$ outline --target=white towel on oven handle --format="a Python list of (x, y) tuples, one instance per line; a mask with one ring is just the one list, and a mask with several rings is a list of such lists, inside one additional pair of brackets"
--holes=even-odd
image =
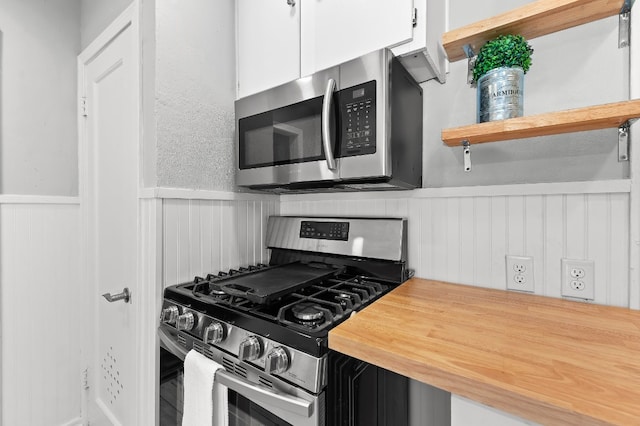
[(184, 365), (184, 405), (182, 426), (228, 426), (228, 413), (227, 388), (221, 385), (214, 386), (216, 371), (224, 368), (220, 364), (191, 349), (185, 358)]

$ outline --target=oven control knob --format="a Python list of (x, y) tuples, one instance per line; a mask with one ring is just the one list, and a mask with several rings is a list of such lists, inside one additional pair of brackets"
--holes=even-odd
[(265, 367), (268, 374), (281, 374), (287, 371), (290, 365), (290, 358), (286, 350), (282, 347), (276, 347), (269, 352), (266, 359), (266, 363)]
[(177, 321), (177, 325), (176, 325), (178, 330), (190, 331), (193, 328), (195, 320), (194, 316), (192, 312), (188, 312), (178, 316)]
[(173, 305), (162, 310), (161, 318), (161, 322), (169, 324), (174, 324), (179, 315), (179, 311), (177, 306)]
[(255, 336), (251, 336), (246, 339), (240, 343), (239, 350), (239, 359), (242, 361), (252, 361), (257, 359), (261, 356), (262, 350), (262, 346), (261, 342), (259, 338)]
[(224, 326), (220, 322), (214, 321), (205, 328), (203, 332), (203, 340), (205, 344), (216, 344), (221, 342), (224, 338), (225, 331)]

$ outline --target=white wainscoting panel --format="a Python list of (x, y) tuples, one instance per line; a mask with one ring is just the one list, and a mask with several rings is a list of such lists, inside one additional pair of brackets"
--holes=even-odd
[(273, 198), (262, 200), (209, 200), (163, 199), (163, 285), (167, 286), (191, 280), (197, 275), (202, 276), (207, 274), (260, 262), (268, 262), (268, 252), (265, 247), (264, 240), (268, 215), (279, 214), (279, 200)]
[[(402, 198), (398, 193), (338, 195), (333, 198), (327, 196), (286, 196), (281, 199), (280, 210), (282, 215), (338, 216), (396, 216), (409, 218), (409, 266), (417, 270), (415, 276), (491, 288), (506, 289), (505, 254), (534, 256), (535, 294), (561, 298), (560, 258), (590, 259), (595, 261), (595, 303), (629, 307), (629, 225), (629, 193), (625, 192), (624, 183), (616, 182), (612, 192), (598, 192), (581, 184), (574, 185), (593, 193), (578, 193), (569, 184), (567, 193), (558, 190), (557, 185), (529, 186), (513, 190), (512, 186), (468, 191), (423, 191)], [(410, 394), (412, 403), (411, 425), (438, 424), (466, 425), (471, 424), (487, 424), (522, 426), (533, 423), (451, 395), (451, 418), (432, 417), (438, 412), (422, 413), (423, 407), (430, 407), (437, 401), (450, 402), (444, 392), (412, 381)], [(517, 195), (519, 190), (527, 191), (526, 195)], [(493, 191), (507, 194), (491, 195)], [(479, 192), (482, 196), (472, 195)]]
[(155, 198), (139, 199), (140, 231), (139, 254), (139, 278), (138, 295), (131, 295), (147, 302), (140, 303), (136, 315), (139, 320), (136, 341), (138, 357), (137, 374), (138, 389), (137, 394), (141, 397), (137, 403), (138, 425), (153, 425), (158, 424), (157, 413), (157, 403), (159, 396), (159, 378), (157, 373), (159, 368), (159, 343), (157, 335), (158, 320), (162, 304), (162, 288), (161, 284), (162, 270), (162, 200)]
[(2, 335), (2, 424), (27, 426), (54, 425), (77, 423), (81, 410), (81, 343), (79, 338), (83, 319), (79, 316), (80, 291), (80, 213), (78, 204), (0, 204), (0, 272)]
[(342, 194), (332, 199), (324, 195), (315, 199), (308, 196), (283, 196), (279, 209), (283, 215), (387, 216), (407, 216), (409, 224), (409, 266), (417, 271), (415, 276), (491, 288), (506, 289), (505, 255), (525, 255), (534, 257), (535, 294), (561, 297), (561, 258), (588, 259), (595, 261), (595, 303), (629, 307), (629, 193), (625, 192), (543, 194), (529, 193), (525, 195), (441, 196), (408, 195), (402, 199), (397, 194), (357, 194), (352, 197)]

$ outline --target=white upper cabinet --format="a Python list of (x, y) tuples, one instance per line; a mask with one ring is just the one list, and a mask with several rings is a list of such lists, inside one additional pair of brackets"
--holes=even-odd
[(238, 97), (243, 97), (287, 82), (358, 57), (378, 49), (389, 47), (419, 83), (436, 77), (442, 83), (445, 79), (446, 55), (440, 43), (440, 35), (446, 31), (447, 8), (448, 0), (236, 0)]
[(449, 0), (414, 0), (415, 14), (415, 24), (412, 41), (393, 47), (392, 52), (399, 57), (402, 63), (418, 82), (423, 82), (435, 78), (441, 83), (445, 83), (448, 64), (446, 53), (441, 44), (441, 35), (447, 31), (448, 9)]
[(394, 46), (411, 41), (413, 37), (413, 0), (303, 0), (301, 14), (301, 72), (303, 76), (341, 63), (381, 48)]
[(300, 0), (236, 0), (236, 27), (237, 94), (238, 98), (282, 84), (300, 77)]

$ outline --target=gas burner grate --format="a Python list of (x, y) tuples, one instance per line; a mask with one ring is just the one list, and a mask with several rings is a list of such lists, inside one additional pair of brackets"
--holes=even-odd
[[(197, 277), (191, 282), (176, 286), (180, 293), (198, 300), (206, 306), (224, 306), (236, 312), (244, 312), (253, 317), (258, 317), (294, 329), (298, 332), (309, 333), (322, 333), (347, 318), (351, 313), (359, 310), (384, 293), (395, 284), (378, 278), (373, 278), (363, 275), (356, 275), (347, 270), (343, 270), (327, 277), (291, 291), (266, 303), (257, 303), (241, 296), (224, 293), (219, 287), (234, 275), (241, 274), (248, 274), (277, 267), (260, 264), (254, 266), (235, 269), (215, 275), (209, 274), (205, 278)], [(299, 306), (303, 303), (317, 305), (321, 314), (316, 318), (298, 318), (293, 311), (294, 307)]]
[[(278, 321), (282, 324), (305, 331), (311, 330), (316, 331), (326, 329), (356, 311), (387, 290), (388, 286), (363, 276), (343, 277), (343, 279), (327, 279), (323, 286), (317, 285), (308, 287), (291, 295), (292, 301), (280, 307), (277, 314)], [(312, 304), (318, 312), (322, 312), (322, 316), (318, 315), (313, 318), (304, 318), (296, 313), (303, 310), (301, 308)]]

